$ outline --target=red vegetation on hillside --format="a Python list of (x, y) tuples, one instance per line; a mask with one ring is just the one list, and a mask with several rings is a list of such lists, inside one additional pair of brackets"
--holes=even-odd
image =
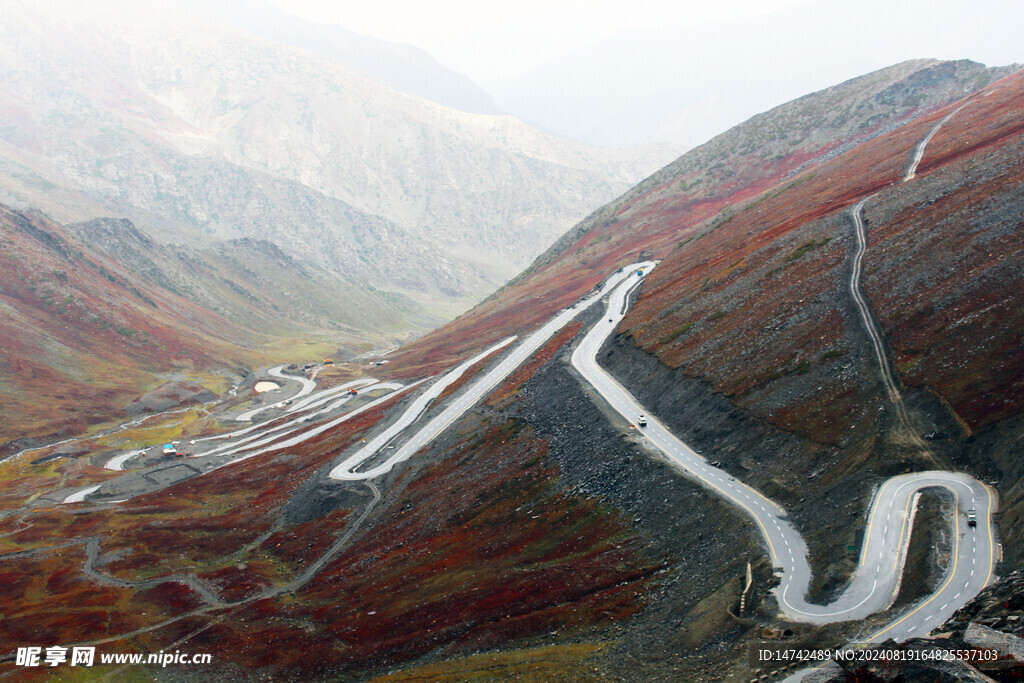
[[(194, 615), (135, 637), (116, 647), (155, 650), (190, 634), (190, 649), (218, 651), (218, 661), (300, 675), (328, 671), (363, 670), (385, 661), (405, 661), (443, 645), (453, 652), (469, 652), (556, 630), (569, 632), (601, 626), (633, 615), (643, 604), (641, 592), (662, 565), (645, 556), (628, 520), (593, 499), (558, 491), (557, 470), (546, 463), (547, 445), (519, 420), (474, 423), (455, 448), (399, 487), (356, 539), (307, 584), (291, 593)], [(294, 526), (282, 525), (281, 511), (316, 470), (325, 466), (384, 414), (383, 406), (295, 448), (268, 453), (112, 507), (42, 509), (25, 514), (22, 530), (5, 539), (4, 550), (51, 545), (53, 538), (100, 539), (101, 557), (97, 570), (130, 581), (178, 572), (194, 573), (226, 601), (241, 600), (289, 582), (332, 544), (354, 517), (345, 505)], [(3, 594), (8, 615), (1, 633), (7, 650), (24, 643), (71, 643), (127, 632), (183, 615), (207, 605), (194, 590), (178, 582), (136, 589), (99, 587), (81, 573), (85, 548), (76, 544), (33, 557), (5, 558), (3, 569), (9, 573)], [(518, 387), (580, 331), (578, 322), (564, 329), (490, 397), (490, 403), (513, 401)], [(46, 607), (30, 596), (46, 594)], [(45, 590), (33, 589), (33, 582), (45, 582)]]
[[(915, 365), (906, 382), (933, 387), (956, 406), (964, 406), (965, 420), (976, 426), (1020, 410), (1016, 401), (1005, 402), (1020, 382), (1018, 326), (1007, 319), (1024, 308), (1013, 287), (991, 289), (985, 271), (1004, 269), (1019, 256), (1019, 237), (1003, 223), (990, 228), (1003, 236), (983, 250), (969, 247), (973, 206), (1003, 201), (1020, 187), (1019, 147), (1024, 100), (1024, 76), (1016, 75), (1000, 81), (993, 97), (981, 92), (939, 132), (953, 138), (957, 129), (969, 131), (965, 155), (946, 154), (918, 174), (946, 173), (944, 198), (927, 206), (903, 204), (914, 188), (899, 182), (911, 150), (957, 104), (868, 142), (766, 194), (672, 254), (647, 278), (641, 296), (622, 325), (641, 347), (657, 354), (667, 365), (710, 380), (716, 388), (786, 429), (793, 429), (815, 439), (837, 440), (869, 409), (855, 393), (855, 379), (826, 378), (829, 385), (802, 389), (772, 412), (764, 411), (760, 389), (788, 374), (808, 372), (808, 364), (827, 362), (826, 355), (841, 353), (845, 325), (861, 323), (844, 315), (852, 225), (844, 212), (855, 202), (877, 192), (865, 210), (871, 224), (864, 285), (900, 354), (898, 365), (921, 352), (903, 340), (911, 332), (898, 327), (913, 312), (927, 309), (953, 290), (975, 290), (974, 297), (964, 296), (960, 311), (946, 310), (948, 326), (959, 320), (974, 320), (978, 309), (998, 299), (1004, 312), (999, 325), (964, 334), (937, 336), (945, 324), (939, 318), (913, 321), (931, 345), (942, 345), (934, 365)], [(941, 276), (945, 291), (917, 288), (908, 295), (906, 283), (923, 281)], [(992, 338), (997, 337), (978, 355), (975, 341)], [(872, 216), (898, 210), (895, 222)], [(972, 126), (968, 114), (987, 125)], [(898, 246), (887, 241), (902, 232)], [(914, 180), (924, 190), (926, 177)], [(909, 252), (918, 256), (906, 264)]]
[(560, 348), (573, 339), (582, 329), (582, 324), (578, 322), (572, 322), (560, 331), (542, 347), (525, 363), (515, 371), (498, 387), (494, 390), (486, 400), (486, 404), (493, 407), (501, 407), (515, 395), (519, 387), (531, 378), (537, 370), (554, 357)]
[(0, 411), (6, 416), (0, 428), (0, 442), (10, 438), (82, 431), (92, 423), (107, 421), (140, 393), (140, 387), (154, 384), (156, 373), (214, 367), (217, 358), (230, 357), (235, 350), (223, 340), (233, 327), (221, 318), (166, 291), (135, 284), (117, 266), (90, 253), (87, 247), (68, 238), (61, 227), (35, 212), (19, 213), (0, 205), (0, 321)]
[[(758, 144), (744, 139), (734, 151), (720, 147), (737, 142), (732, 138), (716, 147), (722, 153), (711, 167), (698, 169), (699, 183), (691, 184), (691, 173), (671, 165), (612, 204), (600, 209), (564, 237), (555, 251), (499, 292), (447, 325), (402, 348), (392, 355), (395, 371), (405, 378), (433, 373), (507, 335), (535, 329), (555, 312), (579, 299), (618, 266), (651, 257), (664, 257), (707, 227), (727, 220), (748, 202), (757, 201), (795, 179), (810, 175), (841, 149), (877, 134), (882, 125), (874, 117), (832, 139), (822, 138), (820, 142), (806, 130), (785, 131), (785, 123), (780, 124), (779, 134), (796, 133), (804, 142), (795, 147), (778, 147), (788, 151), (766, 158), (758, 154)], [(795, 201), (788, 208), (799, 209), (774, 231), (761, 236), (766, 240), (801, 223), (833, 212), (864, 194), (880, 189), (900, 176), (905, 156), (930, 124), (914, 121), (884, 136), (890, 149), (877, 148), (870, 156), (875, 166), (857, 173), (858, 178), (848, 178), (842, 168), (833, 165), (830, 185), (821, 186), (820, 203), (803, 211)], [(907, 105), (885, 122), (891, 126), (922, 114), (927, 110)], [(850, 92), (833, 101), (844, 108), (864, 105)]]
[[(245, 634), (246, 641), (274, 642), (278, 652), (307, 639), (301, 624), (317, 620), (321, 639), (333, 645), (324, 648), (317, 666), (362, 667), (385, 660), (404, 660), (444, 645), (457, 645), (455, 651), (471, 651), (557, 628), (575, 628), (627, 617), (639, 608), (638, 591), (657, 566), (635, 563), (635, 549), (622, 519), (601, 512), (597, 501), (565, 496), (551, 487), (556, 472), (544, 465), (545, 446), (518, 423), (506, 422), (467, 439), (446, 460), (421, 472), (374, 526), (388, 533), (367, 533), (296, 596), (298, 603), (282, 605), (255, 604), (238, 616), (257, 632)], [(260, 655), (255, 651), (248, 665), (259, 665)], [(437, 498), (444, 497), (445, 506), (436, 506)]]
[[(973, 431), (1020, 413), (1024, 407), (1024, 297), (1020, 285), (1020, 264), (1024, 262), (1024, 242), (1021, 237), (1024, 202), (1024, 129), (1018, 127), (1014, 137), (981, 153), (946, 156), (946, 166), (932, 166), (923, 181), (943, 189), (926, 202), (900, 208), (892, 219), (877, 222), (872, 234), (872, 264), (865, 274), (865, 286), (895, 353), (896, 366), (905, 385), (930, 388), (954, 409), (965, 427)], [(952, 137), (956, 128), (972, 131), (972, 121), (958, 118), (971, 107), (965, 108), (946, 124)], [(1024, 115), (1024, 96), (1007, 115), (1018, 119)]]

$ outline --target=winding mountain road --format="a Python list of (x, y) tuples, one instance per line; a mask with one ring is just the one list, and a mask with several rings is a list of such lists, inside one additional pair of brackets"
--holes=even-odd
[(307, 410), (324, 404), (330, 401), (337, 395), (350, 390), (372, 386), (377, 384), (378, 380), (371, 378), (361, 378), (340, 385), (311, 394), (307, 397), (289, 408), (286, 412), (290, 414)]
[(372, 478), (389, 471), (394, 465), (410, 456), (419, 446), (410, 452), (411, 444), (415, 441), (427, 442), (443, 430), (443, 426), (435, 431), (431, 430), (432, 422), (418, 432), (416, 436), (401, 448), (384, 463), (372, 471), (380, 473), (369, 476), (356, 475), (353, 470), (370, 458), (416, 421), (434, 400), (438, 398), (446, 388), (459, 379), (472, 366), (513, 342), (516, 337), (509, 337), (464, 362), (432, 384), (430, 388), (417, 397), (396, 421), (375, 437), (364, 447), (329, 472), (332, 479), (349, 480)]
[[(628, 298), (656, 263), (646, 261), (615, 273), (608, 280), (608, 309), (575, 349), (570, 362), (612, 408), (633, 424), (641, 414), (648, 414), (644, 437), (690, 477), (745, 512), (759, 527), (781, 582), (773, 590), (783, 617), (793, 621), (820, 624), (860, 619), (891, 607), (898, 592), (916, 505), (922, 490), (945, 489), (953, 502), (951, 565), (941, 588), (869, 639), (876, 640), (924, 635), (976, 595), (991, 580), (995, 559), (995, 544), (992, 523), (995, 501), (992, 490), (965, 474), (936, 471), (900, 475), (885, 482), (875, 494), (869, 512), (859, 564), (843, 593), (827, 605), (816, 605), (805, 600), (811, 576), (806, 543), (777, 503), (705, 460), (674, 435), (596, 362), (597, 352), (625, 315)], [(498, 365), (483, 374), (438, 415), (426, 423), (380, 464), (365, 471), (356, 471), (417, 421), (430, 403), (474, 364), (514, 342), (508, 338), (459, 365), (418, 398), (396, 422), (329, 472), (332, 479), (346, 481), (369, 480), (389, 472), (395, 465), (411, 457), (491, 391), (572, 319), (602, 298), (596, 293), (558, 314), (511, 351)], [(296, 445), (414, 387), (418, 381), (310, 430), (298, 430), (300, 418), (215, 450), (230, 457), (217, 468), (266, 452)], [(864, 244), (861, 201), (853, 210), (859, 238), (851, 289), (865, 317), (889, 395), (900, 397), (896, 380), (885, 372), (884, 347), (858, 287)], [(80, 502), (100, 487), (91, 487), (72, 494), (64, 502)], [(302, 407), (308, 410), (332, 399), (340, 389), (334, 394), (323, 393)], [(967, 525), (966, 510), (976, 510), (977, 527)], [(364, 385), (359, 392), (376, 388)]]
[[(610, 294), (607, 313), (588, 333), (572, 355), (572, 364), (606, 401), (630, 423), (636, 423), (639, 415), (646, 414), (648, 423), (642, 431), (647, 440), (696, 481), (732, 503), (751, 517), (761, 531), (781, 583), (773, 590), (783, 616), (792, 621), (820, 624), (860, 619), (890, 607), (897, 596), (918, 492), (938, 487), (950, 491), (955, 501), (956, 516), (953, 524), (954, 548), (951, 568), (941, 589), (872, 638), (903, 638), (927, 633), (976, 595), (991, 579), (996, 556), (991, 517), (995, 505), (992, 490), (965, 474), (946, 472), (920, 472), (891, 478), (877, 491), (870, 509), (860, 563), (843, 594), (827, 605), (814, 605), (805, 600), (811, 576), (807, 546), (778, 504), (702, 458), (673, 434), (597, 363), (596, 357), (602, 345), (624, 316), (627, 295), (634, 284), (626, 281)], [(977, 510), (977, 528), (967, 526), (966, 510)]]
[[(396, 382), (379, 383), (375, 380), (361, 379), (322, 392), (321, 396), (303, 406), (298, 417), (276, 426), (255, 425), (232, 433), (201, 439), (196, 442), (228, 438), (248, 434), (245, 438), (238, 439), (206, 451), (197, 452), (180, 462), (202, 460), (205, 465), (197, 465), (201, 470), (199, 476), (231, 464), (245, 460), (270, 451), (296, 446), (394, 398), (420, 384), (423, 380), (406, 385)], [(389, 392), (354, 410), (311, 428), (305, 428), (311, 420), (334, 411), (352, 398), (346, 391), (357, 386), (357, 394), (372, 393), (383, 391)], [(63, 498), (62, 503), (79, 503), (104, 488), (105, 484), (80, 489)], [(123, 471), (124, 463), (146, 451), (133, 451), (113, 457), (106, 465), (107, 470)], [(112, 495), (120, 496), (115, 500), (104, 500), (99, 502), (125, 502), (136, 494), (122, 491)], [(117, 487), (118, 480), (112, 480), (106, 490), (109, 498), (111, 487)], [(321, 409), (315, 410), (328, 401), (332, 403)], [(336, 396), (344, 389), (347, 393), (341, 397)]]
[(864, 205), (875, 195), (871, 195), (857, 203), (851, 210), (851, 216), (854, 223), (857, 243), (850, 281), (850, 291), (860, 314), (864, 328), (869, 336), (881, 377), (889, 400), (895, 410), (899, 424), (908, 440), (926, 457), (934, 462), (930, 450), (910, 420), (897, 378), (893, 373), (891, 364), (888, 358), (877, 321), (864, 296), (860, 282), (862, 271), (862, 264), (867, 245), (863, 213)]
[[(311, 396), (297, 406), (287, 412), (287, 414), (304, 410), (308, 407), (315, 407), (315, 405), (305, 406), (306, 401), (320, 403), (319, 399), (327, 395), (327, 401), (340, 391), (354, 387), (361, 386), (360, 393), (369, 385), (373, 385), (370, 391), (385, 387), (377, 383), (378, 379), (366, 378), (352, 381), (331, 389), (324, 390)], [(215, 440), (232, 439), (239, 436), (266, 429), (265, 424), (257, 424), (227, 433), (201, 438), (194, 440), (198, 443)], [(400, 388), (401, 384), (393, 388)]]
[(863, 211), (865, 204), (875, 196), (870, 195), (853, 206), (850, 213), (855, 228), (856, 246), (849, 284), (850, 292), (860, 315), (865, 330), (869, 337), (887, 397), (894, 408), (899, 422), (907, 438), (927, 457), (931, 456), (929, 449), (919, 435), (910, 420), (897, 379), (892, 371), (878, 324), (864, 295), (861, 285), (862, 266), (867, 244)]
[(66, 497), (63, 501), (63, 503), (72, 503), (83, 502), (88, 495), (95, 492), (101, 488), (101, 485), (96, 485), (82, 489)]
[[(192, 457), (202, 457), (218, 454), (231, 454), (251, 449), (257, 446), (272, 442), (299, 429), (312, 418), (333, 410), (348, 402), (351, 397), (347, 394), (335, 401), (326, 409), (310, 414), (304, 414), (274, 427), (264, 428), (260, 425), (212, 438), (222, 439), (228, 437), (232, 442), (213, 449), (195, 453)], [(396, 391), (403, 388), (403, 384), (392, 382), (382, 383), (375, 383), (357, 389), (357, 394), (386, 390)], [(334, 395), (315, 401), (304, 407), (300, 412), (306, 413), (333, 399)], [(346, 391), (362, 381), (357, 380), (342, 386)], [(249, 436), (236, 440), (234, 437), (249, 433)]]
[(126, 462), (131, 459), (146, 452), (146, 449), (139, 449), (113, 457), (104, 465), (105, 469), (116, 471), (123, 471)]
[[(284, 365), (269, 369), (268, 374), (276, 378), (288, 381), (298, 382), (300, 385), (299, 391), (288, 400), (295, 401), (312, 393), (316, 387), (316, 382), (306, 377), (293, 375), (285, 375), (283, 372)], [(254, 416), (277, 405), (276, 402), (246, 412), (236, 417), (235, 420), (241, 422), (250, 422)]]
[[(376, 478), (388, 472), (397, 464), (410, 458), (474, 405), (532, 355), (559, 330), (601, 298), (600, 292), (584, 299), (572, 307), (559, 312), (556, 316), (528, 337), (495, 367), (476, 380), (470, 387), (440, 414), (431, 420), (399, 447), (383, 463), (366, 471), (356, 472), (357, 468), (376, 454), (379, 449), (394, 438), (413, 421), (404, 419), (402, 430), (389, 429), (377, 437), (367, 446), (343, 461), (331, 471), (330, 477), (337, 480), (352, 481)], [(622, 281), (637, 277), (634, 271), (654, 264), (649, 262), (634, 265), (621, 269), (608, 278), (605, 284), (610, 288)], [(482, 358), (512, 342), (514, 337), (503, 341), (464, 363), (450, 373), (454, 376), (451, 381), (461, 375), (463, 371)]]
[[(83, 545), (86, 550), (86, 557), (82, 567), (83, 573), (94, 581), (102, 584), (138, 588), (168, 583), (181, 583), (194, 589), (208, 604), (153, 624), (115, 635), (106, 635), (92, 641), (65, 643), (65, 647), (86, 646), (96, 646), (116, 642), (139, 635), (156, 631), (185, 620), (203, 616), (225, 608), (240, 607), (289, 592), (294, 593), (311, 580), (346, 547), (381, 500), (381, 494), (375, 485), (369, 482), (363, 482), (372, 496), (356, 519), (348, 525), (327, 549), (299, 574), (286, 583), (268, 587), (259, 593), (234, 601), (225, 601), (201, 579), (192, 574), (178, 573), (154, 577), (137, 581), (126, 581), (98, 571), (95, 566), (99, 557), (100, 541), (97, 537), (88, 537), (53, 546), (37, 548), (0, 555), (0, 561), (28, 555), (33, 555), (51, 552), (75, 545)], [(14, 660), (14, 653), (0, 655), (0, 663)]]
[(887, 396), (891, 402), (902, 404), (902, 397), (888, 362), (881, 335), (874, 317), (862, 292), (860, 283), (863, 261), (867, 245), (867, 241), (863, 216), (863, 207), (874, 195), (860, 201), (852, 208), (850, 213), (855, 229), (856, 247), (849, 285), (851, 295), (860, 314), (873, 349)]
[[(56, 447), (65, 444), (91, 440), (106, 436), (138, 426), (145, 422), (169, 415), (187, 412), (195, 409), (195, 406), (188, 406), (184, 408), (178, 408), (157, 413), (146, 414), (97, 433), (73, 437), (39, 446), (34, 446), (4, 457), (0, 458), (0, 463), (19, 458), (27, 453)], [(213, 403), (205, 403), (201, 408), (205, 409)]]
[[(261, 438), (240, 448), (236, 448), (217, 454), (221, 456), (230, 456), (227, 460), (209, 469), (205, 473), (273, 451), (293, 447), (332, 429), (338, 425), (374, 408), (419, 385), (426, 380), (421, 380), (403, 386), (363, 405), (356, 409), (309, 429), (294, 429), (269, 436), (261, 434)], [(300, 418), (283, 426), (287, 426), (300, 422), (304, 422), (306, 418)]]

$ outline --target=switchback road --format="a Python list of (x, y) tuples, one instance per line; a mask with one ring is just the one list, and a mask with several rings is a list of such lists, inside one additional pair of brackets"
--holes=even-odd
[[(919, 491), (938, 487), (951, 492), (955, 504), (952, 565), (941, 589), (874, 637), (900, 639), (929, 632), (977, 594), (990, 581), (996, 556), (991, 517), (995, 505), (993, 493), (988, 487), (965, 474), (946, 472), (920, 472), (892, 478), (880, 487), (871, 505), (859, 565), (843, 594), (827, 605), (808, 604), (806, 597), (811, 575), (806, 544), (779, 505), (719, 468), (713, 466), (676, 437), (597, 363), (595, 355), (624, 316), (627, 294), (633, 283), (625, 282), (610, 294), (607, 313), (589, 332), (572, 355), (572, 364), (614, 409), (634, 425), (641, 414), (647, 415), (647, 426), (641, 429), (646, 439), (696, 481), (743, 510), (759, 527), (781, 582), (773, 591), (785, 619), (819, 624), (860, 619), (891, 606), (897, 594), (910, 535), (912, 514)], [(968, 527), (966, 515), (968, 509), (976, 510), (977, 527)]]
[[(299, 391), (287, 400), (294, 401), (299, 399), (312, 393), (316, 386), (316, 382), (303, 376), (289, 375), (285, 375), (283, 372), (284, 365), (272, 368), (268, 370), (268, 374), (276, 378), (284, 380), (298, 382), (300, 385)], [(246, 412), (236, 417), (236, 421), (245, 422), (251, 421), (254, 416), (259, 413), (277, 405), (276, 402)]]
[[(395, 465), (408, 459), (456, 420), (537, 351), (544, 343), (569, 322), (600, 299), (600, 292), (587, 297), (570, 308), (561, 311), (551, 320), (532, 334), (495, 367), (476, 380), (471, 386), (440, 414), (431, 420), (400, 446), (383, 463), (366, 471), (356, 472), (356, 468), (374, 455), (378, 449), (398, 434), (390, 430), (374, 439), (369, 445), (338, 465), (330, 474), (333, 479), (350, 481), (376, 478), (391, 470)], [(630, 265), (614, 273), (606, 282), (606, 287), (610, 288), (623, 281), (635, 284), (637, 276), (634, 272), (641, 268), (652, 266), (653, 262)], [(454, 371), (461, 375), (462, 371), (483, 357), (512, 341), (508, 339), (465, 363)]]

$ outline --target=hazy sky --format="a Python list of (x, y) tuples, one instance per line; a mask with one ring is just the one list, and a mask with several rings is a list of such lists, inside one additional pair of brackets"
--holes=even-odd
[[(476, 0), (294, 0), (271, 0), (288, 12), (326, 23), (339, 24), (357, 32), (389, 40), (410, 43), (426, 50), (438, 60), (485, 85), (520, 76), (548, 59), (577, 47), (606, 38), (621, 30), (696, 25), (768, 13), (796, 5), (827, 6), (826, 0), (579, 0), (521, 0), (505, 3)], [(882, 31), (890, 9), (905, 16), (910, 9), (921, 21), (909, 29), (906, 42), (900, 45), (887, 45), (884, 51), (893, 55), (889, 63), (912, 57), (972, 58), (992, 65), (1024, 60), (1024, 0), (852, 0), (846, 8), (864, 6), (863, 23), (856, 26), (830, 24), (827, 13), (801, 12), (801, 17), (813, 17), (807, 31), (836, 33), (836, 50), (855, 50), (869, 42), (873, 26)], [(865, 63), (871, 63), (870, 55), (864, 55)]]
[(483, 82), (519, 76), (549, 59), (573, 48), (600, 40), (624, 29), (652, 28), (667, 25), (692, 25), (766, 13), (787, 6), (806, 3), (812, 0), (572, 0), (520, 0), (502, 3), (486, 0), (369, 0), (360, 2), (327, 0), (271, 0), (285, 11), (321, 22), (339, 24), (359, 33), (419, 46), (446, 65)]

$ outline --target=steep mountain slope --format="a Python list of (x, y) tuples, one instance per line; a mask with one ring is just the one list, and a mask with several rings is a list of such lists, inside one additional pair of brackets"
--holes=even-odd
[(299, 262), (272, 244), (246, 238), (211, 244), (201, 249), (157, 243), (125, 219), (101, 219), (63, 227), (36, 212), (18, 212), (0, 205), (0, 242), (4, 267), (0, 270), (2, 403), (5, 419), (0, 429), (0, 444), (14, 439), (80, 432), (90, 425), (124, 416), (125, 405), (162, 382), (190, 379), (220, 392), (252, 366), (278, 356), (289, 359), (304, 342), (331, 352), (351, 353), (404, 339), (411, 325), (430, 325), (409, 301), (346, 281), (316, 265)]
[(569, 143), (538, 132), (512, 117), (467, 114), (394, 90), (332, 59), (204, 21), (158, 2), (113, 2), (96, 8), (57, 0), (45, 3), (17, 2), (5, 11), (0, 49), (6, 68), (0, 88), (0, 183), (12, 205), (38, 207), (67, 223), (92, 216), (124, 215), (161, 241), (196, 242), (199, 234), (222, 238), (248, 237), (272, 242), (293, 257), (344, 273), (347, 279), (415, 297), (429, 313), (452, 314), (514, 274), (584, 212), (619, 193), (659, 164), (626, 152), (610, 152)]
[(128, 219), (97, 219), (65, 227), (96, 256), (102, 256), (109, 269), (128, 274), (130, 278), (169, 290), (244, 327), (269, 336), (297, 336), (301, 333), (331, 330), (340, 345), (367, 345), (386, 342), (391, 334), (402, 338), (406, 330), (426, 329), (440, 321), (423, 317), (417, 306), (399, 295), (387, 294), (343, 278), (338, 273), (292, 257), (275, 244), (246, 237), (208, 243), (199, 248), (181, 244), (160, 244), (140, 231)]
[[(995, 484), (1002, 498), (997, 520), (1007, 569), (1020, 568), (1021, 470), (1016, 455), (1024, 438), (1020, 398), (1024, 393), (1020, 283), (1024, 131), (1024, 75), (1017, 73), (996, 82), (944, 107), (908, 110), (850, 144), (841, 138), (819, 148), (819, 156), (794, 154), (743, 175), (760, 156), (711, 155), (762, 135), (770, 156), (777, 125), (836, 97), (835, 88), (767, 113), (677, 161), (573, 230), (520, 279), (462, 318), (393, 355), (394, 371), (414, 374), (515, 330), (527, 329), (594, 286), (598, 274), (646, 255), (664, 259), (648, 278), (601, 362), (692, 447), (783, 505), (807, 541), (815, 574), (810, 598), (821, 601), (839, 590), (856, 565), (855, 550), (873, 487), (894, 473), (935, 468), (965, 471)], [(906, 423), (886, 397), (875, 356), (850, 292), (855, 239), (852, 212), (862, 201), (868, 236), (862, 283), (905, 402)], [(758, 634), (755, 623), (777, 629), (771, 604), (753, 622), (712, 625), (677, 654), (680, 660), (711, 675), (702, 645), (718, 642), (715, 658), (743, 670), (737, 645)], [(618, 652), (656, 674), (648, 629), (664, 628), (652, 614)], [(707, 609), (700, 597), (725, 588), (724, 579), (706, 578), (698, 590), (666, 599), (690, 621)], [(554, 420), (573, 420), (573, 410), (559, 408), (566, 398), (549, 384), (526, 397), (535, 415), (550, 411)], [(962, 66), (929, 67), (885, 92), (887, 97), (926, 93), (929, 73), (956, 73)], [(849, 625), (843, 629), (796, 629), (800, 643), (842, 645), (857, 629)], [(582, 450), (564, 441), (565, 457), (584, 457), (597, 471), (621, 469), (605, 462), (616, 446)], [(686, 566), (732, 562), (736, 556), (708, 547), (688, 554)], [(942, 574), (933, 564), (910, 564), (909, 586), (938, 583)], [(742, 177), (735, 186), (717, 180), (695, 194), (691, 182), (709, 173)], [(797, 139), (823, 139), (828, 129), (861, 129), (855, 118), (838, 127), (824, 116), (824, 126)], [(920, 144), (929, 139), (913, 179), (903, 180)], [(839, 111), (871, 111), (861, 102)], [(596, 473), (588, 485), (607, 490)], [(849, 95), (858, 81), (838, 87)], [(669, 603), (651, 609), (664, 617)]]
[(0, 206), (0, 403), (4, 416), (0, 440), (81, 431), (90, 425), (123, 414), (123, 407), (141, 393), (177, 376), (218, 388), (228, 379), (214, 374), (256, 357), (225, 340), (242, 337), (242, 329), (170, 292), (125, 276), (122, 270), (94, 254), (40, 214), (19, 213)]
[(484, 345), (511, 331), (528, 329), (547, 317), (553, 309), (568, 304), (592, 287), (609, 269), (642, 253), (662, 254), (696, 237), (702, 224), (721, 225), (748, 203), (797, 179), (800, 171), (809, 171), (865, 141), (896, 128), (918, 116), (961, 98), (964, 91), (998, 78), (1005, 70), (989, 69), (971, 62), (939, 62), (921, 60), (902, 63), (803, 97), (759, 115), (683, 155), (610, 204), (599, 209), (569, 231), (510, 284), (463, 317), (403, 350), (412, 359), (434, 358), (469, 351), (460, 344)]
[[(623, 325), (623, 358), (613, 365), (625, 376), (642, 376), (643, 358), (661, 361), (644, 367), (655, 376), (659, 367), (674, 369), (678, 390), (648, 395), (695, 444), (713, 449), (726, 466), (773, 493), (804, 525), (826, 527), (811, 555), (834, 558), (818, 572), (822, 588), (833, 586), (850, 567), (849, 559), (834, 555), (836, 536), (854, 544), (856, 524), (873, 482), (888, 473), (939, 466), (965, 470), (998, 482), (1006, 494), (1018, 484), (1007, 459), (1017, 441), (1022, 377), (1017, 291), (1020, 223), (1021, 75), (976, 96), (938, 132), (958, 140), (953, 149), (938, 146), (922, 166), (927, 172), (909, 183), (901, 182), (910, 151), (954, 106), (867, 143), (747, 205), (728, 220), (701, 231), (691, 248), (682, 247), (669, 254)], [(862, 198), (870, 238), (862, 281), (903, 385), (912, 431), (929, 439), (926, 445), (902, 431), (878, 379), (878, 365), (849, 294), (850, 260), (854, 243), (850, 210)], [(726, 398), (695, 422), (671, 410), (705, 392)], [(1003, 522), (1008, 542), (1015, 535)]]

